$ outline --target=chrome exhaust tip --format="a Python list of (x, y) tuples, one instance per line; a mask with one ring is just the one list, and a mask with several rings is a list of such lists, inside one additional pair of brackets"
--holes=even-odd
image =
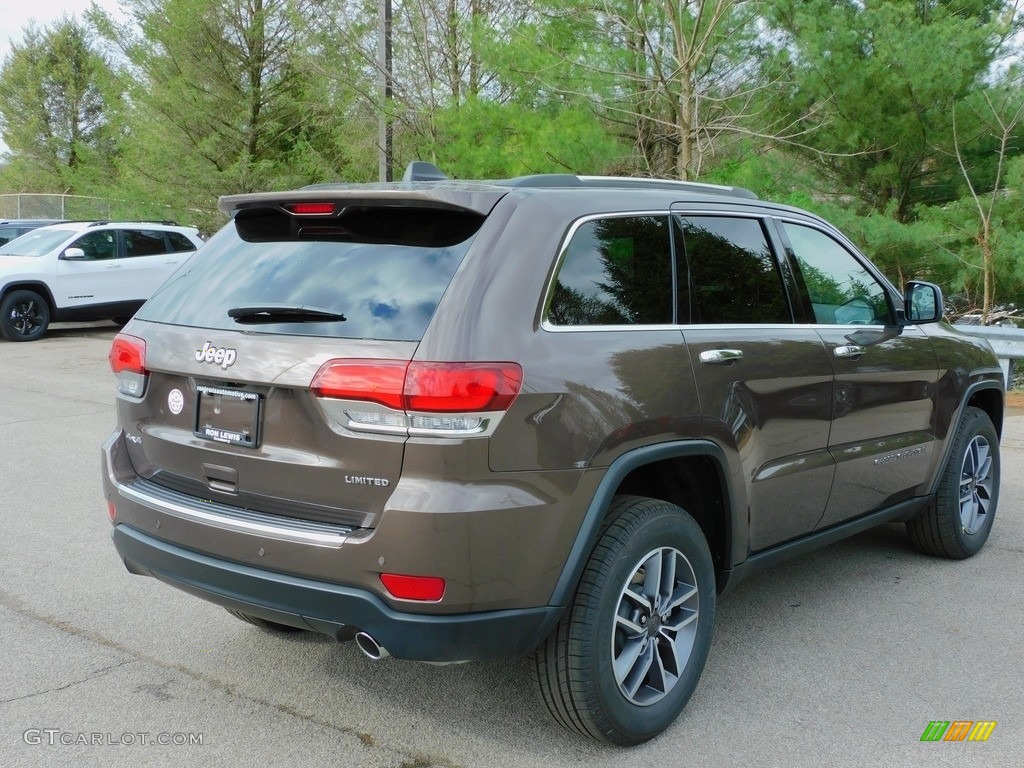
[(373, 660), (380, 660), (390, 656), (389, 652), (367, 633), (361, 631), (355, 634), (355, 642), (359, 649), (369, 658)]

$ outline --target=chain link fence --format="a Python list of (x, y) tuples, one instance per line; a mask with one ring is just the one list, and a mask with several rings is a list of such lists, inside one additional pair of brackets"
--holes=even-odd
[(109, 219), (112, 215), (110, 203), (103, 198), (60, 194), (14, 193), (0, 195), (0, 219), (31, 219), (35, 218), (81, 220)]

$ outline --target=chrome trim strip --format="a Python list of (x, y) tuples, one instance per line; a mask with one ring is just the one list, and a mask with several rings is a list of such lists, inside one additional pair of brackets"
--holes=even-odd
[[(208, 507), (219, 512), (200, 510), (174, 501), (169, 497), (173, 492), (168, 491), (163, 498), (145, 493), (129, 485), (114, 483), (118, 493), (124, 498), (146, 507), (156, 512), (230, 531), (290, 542), (339, 549), (343, 546), (352, 530), (346, 527), (316, 523), (312, 521), (270, 520), (270, 515), (239, 509), (236, 515), (232, 508), (215, 502), (202, 502)], [(339, 532), (328, 532), (328, 528), (337, 528)], [(267, 518), (266, 522), (261, 522), (259, 518)]]
[[(492, 436), (504, 415), (505, 411), (469, 412), (438, 412), (400, 411), (373, 403), (329, 398), (317, 398), (318, 402), (330, 419), (336, 432), (395, 436), (399, 438), (422, 437), (445, 439), (484, 438)], [(458, 429), (428, 428), (413, 426), (413, 419), (451, 419), (466, 418), (480, 421), (478, 425), (470, 429)], [(349, 411), (356, 412), (385, 414), (403, 422), (405, 426), (376, 424), (358, 421), (352, 418)]]

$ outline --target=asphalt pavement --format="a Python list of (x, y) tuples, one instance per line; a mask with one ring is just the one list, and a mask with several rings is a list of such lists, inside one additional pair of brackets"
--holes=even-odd
[[(106, 363), (113, 325), (56, 326), (40, 342), (18, 344), (0, 341), (0, 692), (0, 766), (346, 766), (376, 768), (691, 766), (1024, 766), (1024, 412), (1010, 412), (1004, 429), (1002, 493), (993, 533), (982, 553), (962, 563), (935, 559), (911, 551), (901, 525), (882, 527), (756, 575), (720, 601), (711, 657), (694, 697), (673, 728), (645, 745), (628, 750), (598, 745), (557, 728), (535, 700), (523, 660), (438, 667), (394, 660), (370, 661), (351, 643), (341, 644), (310, 634), (274, 636), (242, 623), (216, 607), (149, 579), (128, 574), (113, 549), (100, 482), (99, 445), (114, 427), (113, 382)], [(988, 741), (921, 741), (930, 721), (995, 721)]]

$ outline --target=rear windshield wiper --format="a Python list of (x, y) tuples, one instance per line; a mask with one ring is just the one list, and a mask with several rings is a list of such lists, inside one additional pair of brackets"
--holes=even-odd
[(244, 324), (277, 323), (330, 322), (341, 322), (347, 320), (343, 314), (320, 308), (301, 306), (294, 306), (283, 304), (261, 304), (263, 305), (244, 306), (230, 308), (227, 313), (235, 322)]

